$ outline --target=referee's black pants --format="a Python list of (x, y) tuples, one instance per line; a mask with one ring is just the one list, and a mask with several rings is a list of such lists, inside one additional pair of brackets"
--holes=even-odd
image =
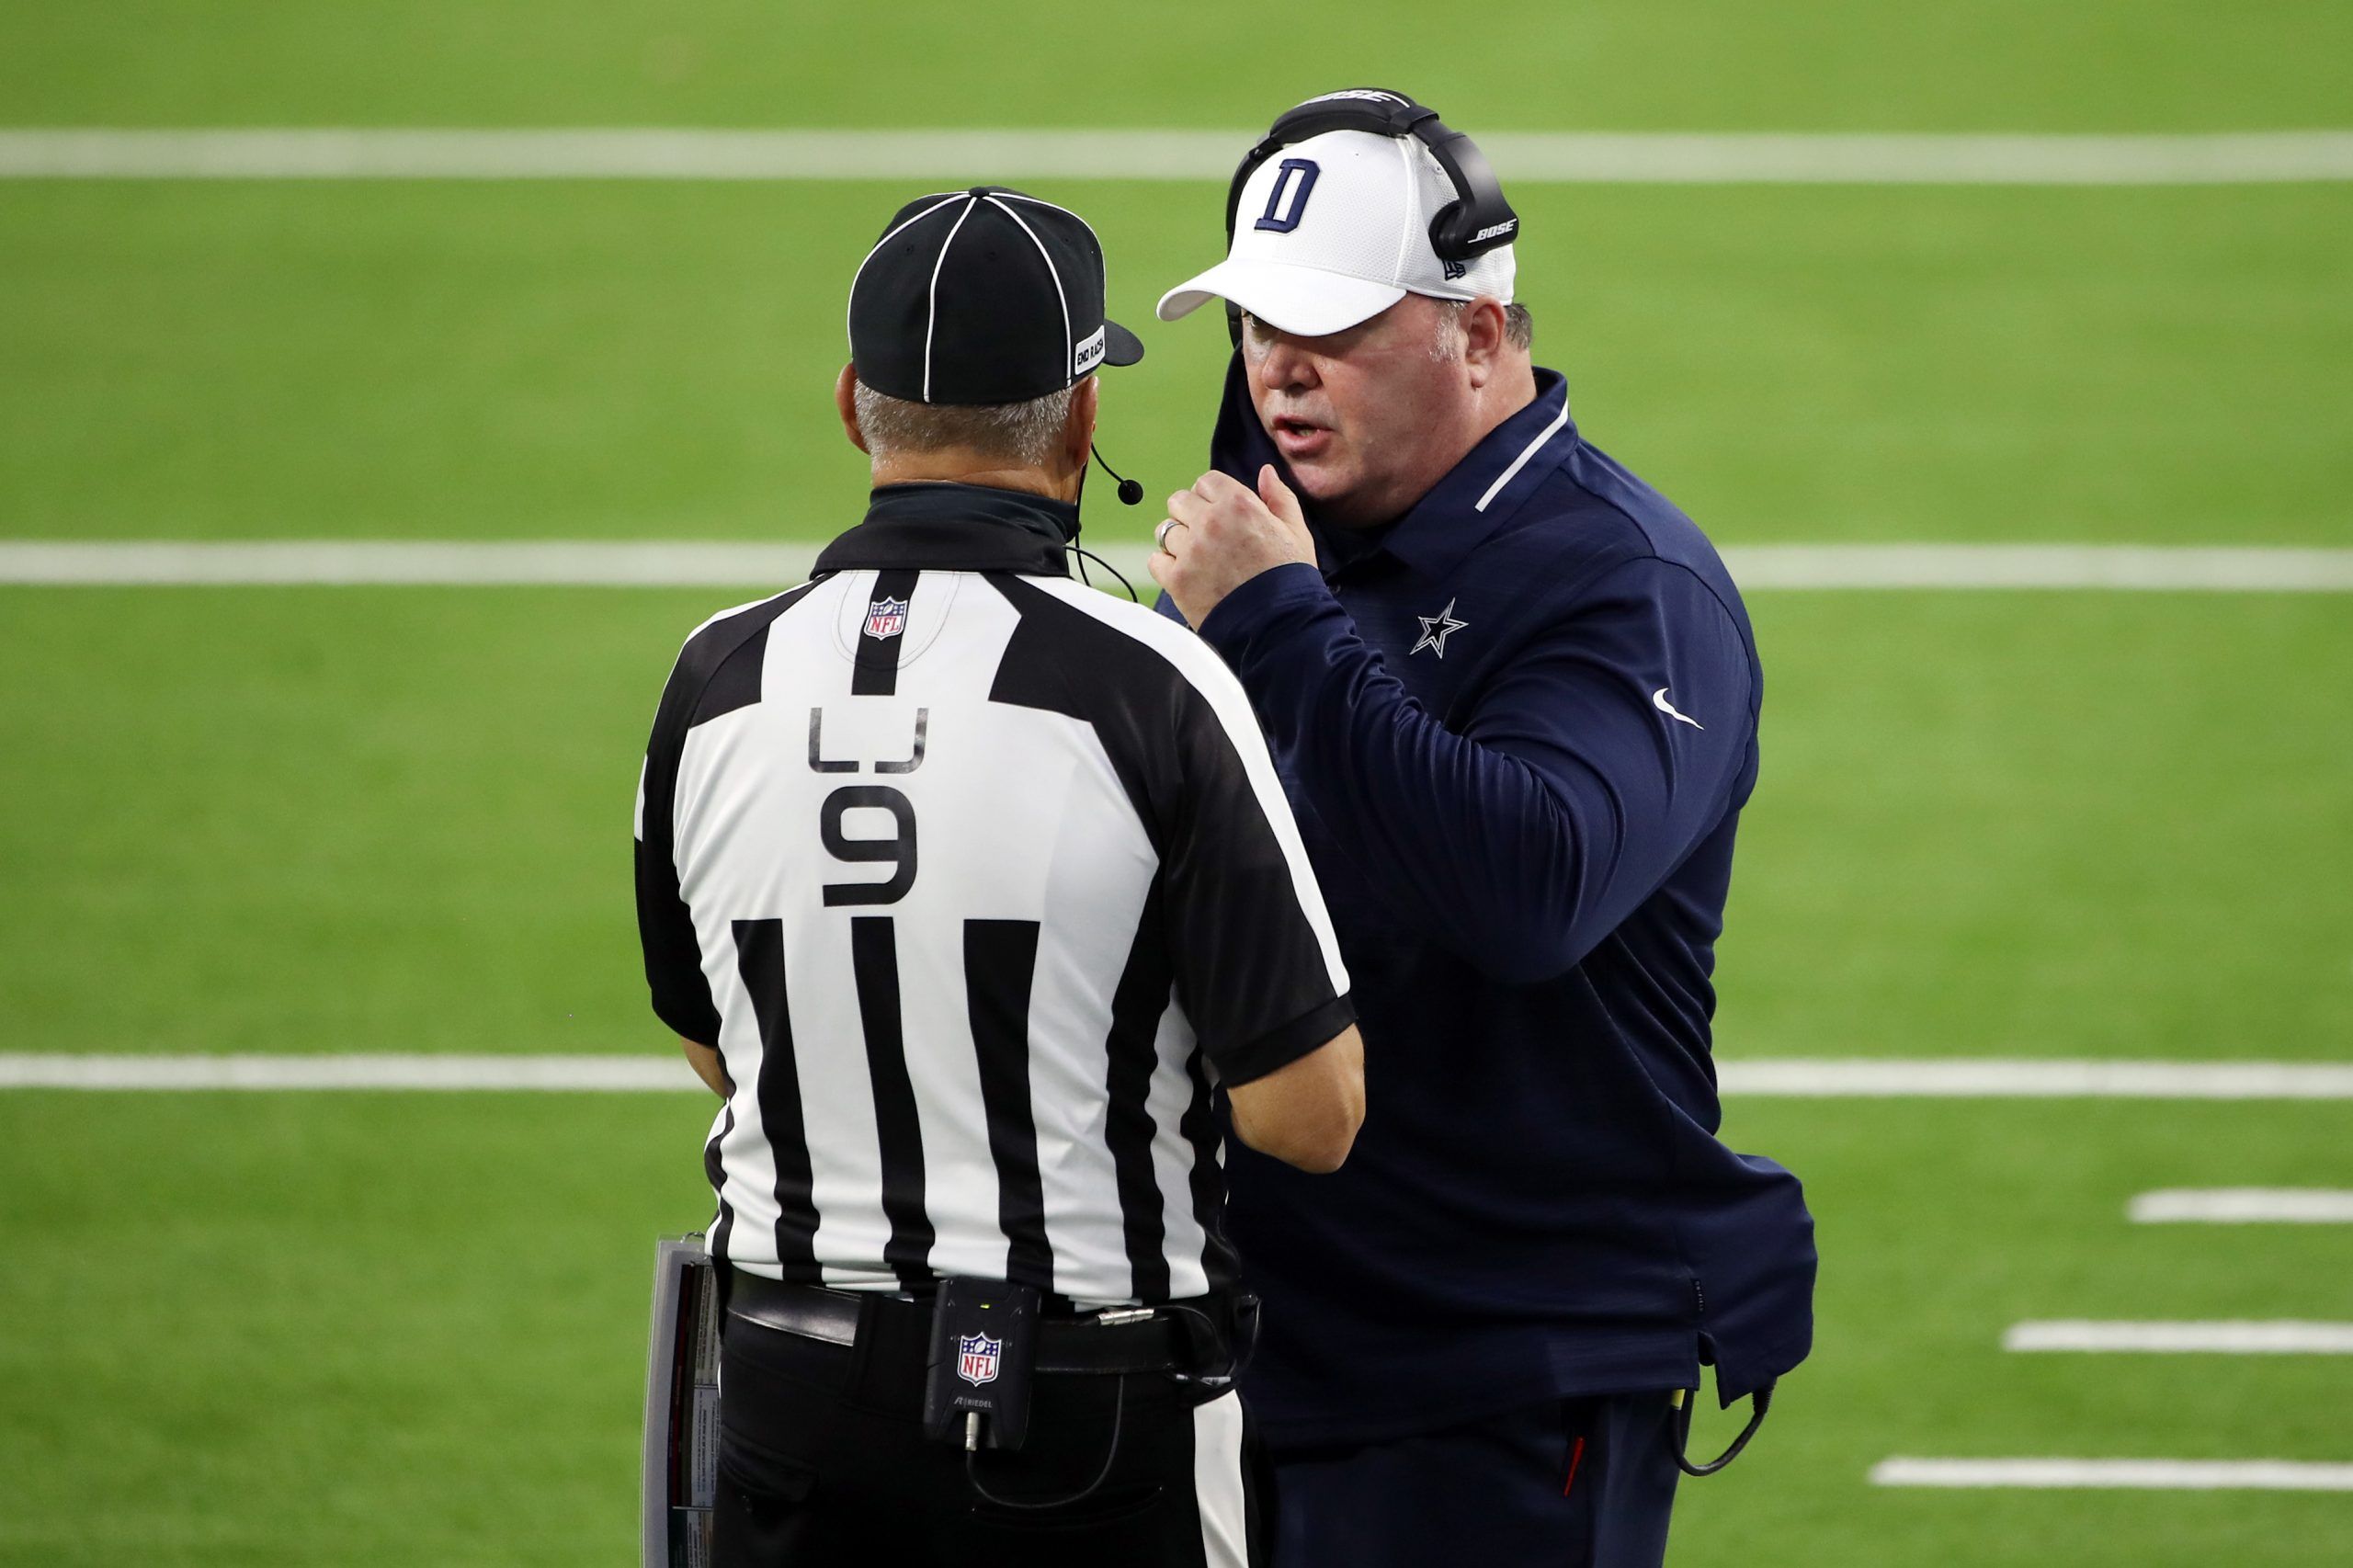
[(929, 1563), (968, 1568), (1252, 1568), (1263, 1562), (1238, 1394), (1214, 1398), (1165, 1374), (1037, 1374), (1027, 1443), (1017, 1452), (982, 1451), (973, 1461), (983, 1486), (1009, 1502), (1050, 1501), (1081, 1492), (1103, 1468), (1118, 1421), (1117, 1452), (1100, 1486), (1080, 1503), (1028, 1512), (986, 1502), (969, 1485), (963, 1448), (926, 1439), (921, 1422), (926, 1348), (923, 1313), (867, 1313), (855, 1346), (841, 1347), (729, 1315), (723, 1319), (721, 1466), (715, 1519), (714, 1568), (919, 1568)]

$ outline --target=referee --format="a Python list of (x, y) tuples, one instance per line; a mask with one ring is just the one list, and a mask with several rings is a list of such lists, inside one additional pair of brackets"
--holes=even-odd
[(733, 1568), (892, 1564), (1176, 1564), (1231, 1568), (1259, 1561), (1234, 1374), (1256, 1322), (1224, 1232), (1221, 1100), (1240, 1140), (1303, 1171), (1338, 1167), (1362, 1119), (1361, 1053), (1332, 927), (1246, 698), (1214, 653), (1182, 627), (1068, 579), (1102, 365), (1135, 362), (1142, 346), (1104, 314), (1105, 272), (1097, 236), (1074, 213), (1013, 190), (986, 187), (919, 199), (896, 213), (852, 280), (838, 412), (875, 481), (866, 517), (823, 551), (811, 584), (712, 618), (688, 638), (658, 705), (637, 805), (637, 902), (653, 1006), (724, 1103), (704, 1153), (719, 1208), (710, 1244), (725, 1283), (717, 1562)]

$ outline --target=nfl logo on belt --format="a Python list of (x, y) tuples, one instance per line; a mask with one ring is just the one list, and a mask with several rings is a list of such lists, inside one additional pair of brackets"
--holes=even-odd
[(870, 603), (863, 631), (866, 637), (881, 640), (902, 635), (905, 626), (908, 604), (904, 599), (886, 597)]
[(998, 1375), (1002, 1341), (983, 1335), (959, 1336), (960, 1354), (958, 1374), (962, 1380), (976, 1386), (995, 1381)]

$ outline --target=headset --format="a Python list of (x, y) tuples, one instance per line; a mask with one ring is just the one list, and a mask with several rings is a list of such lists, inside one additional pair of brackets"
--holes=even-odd
[[(1435, 252), (1444, 261), (1463, 262), (1514, 242), (1521, 225), (1483, 153), (1468, 135), (1447, 127), (1435, 110), (1403, 94), (1377, 88), (1350, 88), (1310, 98), (1278, 117), (1268, 131), (1242, 159), (1231, 181), (1224, 215), (1230, 250), (1244, 187), (1256, 169), (1283, 147), (1332, 131), (1355, 130), (1394, 138), (1413, 137), (1429, 151), (1446, 175), (1457, 196), (1433, 216), (1427, 232)], [(1241, 308), (1227, 301), (1228, 326), (1238, 347), (1241, 330)]]

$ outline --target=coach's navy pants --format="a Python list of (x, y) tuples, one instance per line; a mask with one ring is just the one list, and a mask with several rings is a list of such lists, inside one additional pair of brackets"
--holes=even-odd
[(1664, 1559), (1676, 1481), (1669, 1395), (1662, 1392), (1548, 1402), (1442, 1430), (1376, 1443), (1270, 1450), (1277, 1568), (1422, 1568), (1448, 1564), (1494, 1568), (1657, 1568)]

